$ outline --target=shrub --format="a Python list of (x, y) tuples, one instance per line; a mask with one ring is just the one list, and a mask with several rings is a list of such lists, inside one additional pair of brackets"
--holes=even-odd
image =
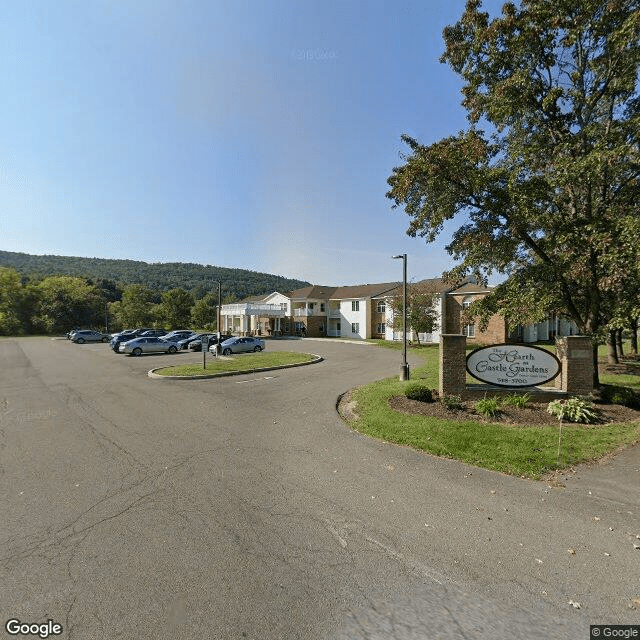
[(500, 401), (498, 397), (491, 398), (486, 398), (476, 401), (474, 405), (476, 411), (481, 414), (488, 418), (494, 416), (499, 413), (500, 407)]
[(558, 400), (550, 402), (547, 408), (547, 412), (555, 416), (561, 421), (565, 421), (588, 424), (596, 422), (598, 417), (596, 411), (590, 402), (580, 398), (575, 397), (565, 400)]
[(464, 404), (460, 396), (441, 396), (440, 401), (445, 408), (449, 410), (459, 410), (464, 408)]
[(601, 399), (605, 402), (624, 406), (635, 409), (640, 409), (640, 395), (630, 388), (626, 387), (611, 385), (606, 385), (601, 388), (600, 395)]
[(404, 395), (410, 399), (423, 402), (433, 402), (434, 400), (433, 393), (431, 389), (423, 383), (419, 382), (409, 382), (404, 389)]
[(518, 394), (509, 394), (503, 398), (501, 402), (502, 406), (510, 406), (520, 408), (525, 408), (529, 402), (531, 398), (531, 394), (516, 395)]

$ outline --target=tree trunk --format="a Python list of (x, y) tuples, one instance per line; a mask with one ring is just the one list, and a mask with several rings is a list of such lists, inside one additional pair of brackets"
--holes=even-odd
[(631, 354), (638, 355), (638, 317), (630, 320), (631, 338), (631, 345), (630, 343)]
[(600, 386), (599, 378), (598, 355), (598, 343), (592, 338), (593, 365), (593, 385), (594, 391), (598, 390)]
[(618, 364), (619, 362), (617, 347), (616, 338), (616, 330), (609, 330), (607, 337), (607, 345), (608, 349), (607, 360), (609, 364)]
[(616, 329), (616, 346), (618, 358), (620, 359), (624, 356), (623, 347), (623, 329)]

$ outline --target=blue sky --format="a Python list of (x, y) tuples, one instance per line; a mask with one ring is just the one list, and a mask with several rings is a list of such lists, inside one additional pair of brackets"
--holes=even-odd
[[(401, 279), (401, 264), (389, 256), (407, 252), (410, 279), (434, 277), (452, 265), (445, 249), (450, 229), (433, 245), (406, 235), (409, 218), (385, 197), (392, 168), (401, 162), (403, 132), (428, 144), (467, 127), (457, 76), (438, 60), (443, 50), (442, 29), (460, 18), (465, 0), (445, 2), (263, 1), (68, 0), (48, 2), (5, 3), (0, 28), (0, 71), (4, 90), (0, 93), (0, 167), (1, 249), (28, 253), (135, 259), (150, 262), (190, 262), (263, 271), (326, 285), (348, 285)], [(500, 3), (483, 3), (494, 15)]]

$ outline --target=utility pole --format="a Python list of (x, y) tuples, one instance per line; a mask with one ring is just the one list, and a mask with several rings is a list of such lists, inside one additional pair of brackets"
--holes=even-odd
[(391, 257), (394, 259), (403, 259), (403, 358), (400, 373), (400, 380), (403, 381), (409, 380), (410, 374), (407, 359), (407, 253), (394, 256)]

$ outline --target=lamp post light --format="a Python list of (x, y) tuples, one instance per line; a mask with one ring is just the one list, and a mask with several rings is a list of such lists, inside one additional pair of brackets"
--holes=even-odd
[(407, 361), (407, 254), (392, 256), (392, 259), (403, 259), (403, 358), (400, 373), (400, 380), (403, 381), (409, 380), (410, 375), (408, 362)]
[(216, 317), (217, 332), (216, 356), (220, 356), (222, 352), (221, 343), (221, 335), (222, 335), (220, 323), (221, 323), (221, 314), (222, 298), (221, 294), (222, 288), (222, 284), (220, 280), (218, 283), (218, 295), (217, 318)]

